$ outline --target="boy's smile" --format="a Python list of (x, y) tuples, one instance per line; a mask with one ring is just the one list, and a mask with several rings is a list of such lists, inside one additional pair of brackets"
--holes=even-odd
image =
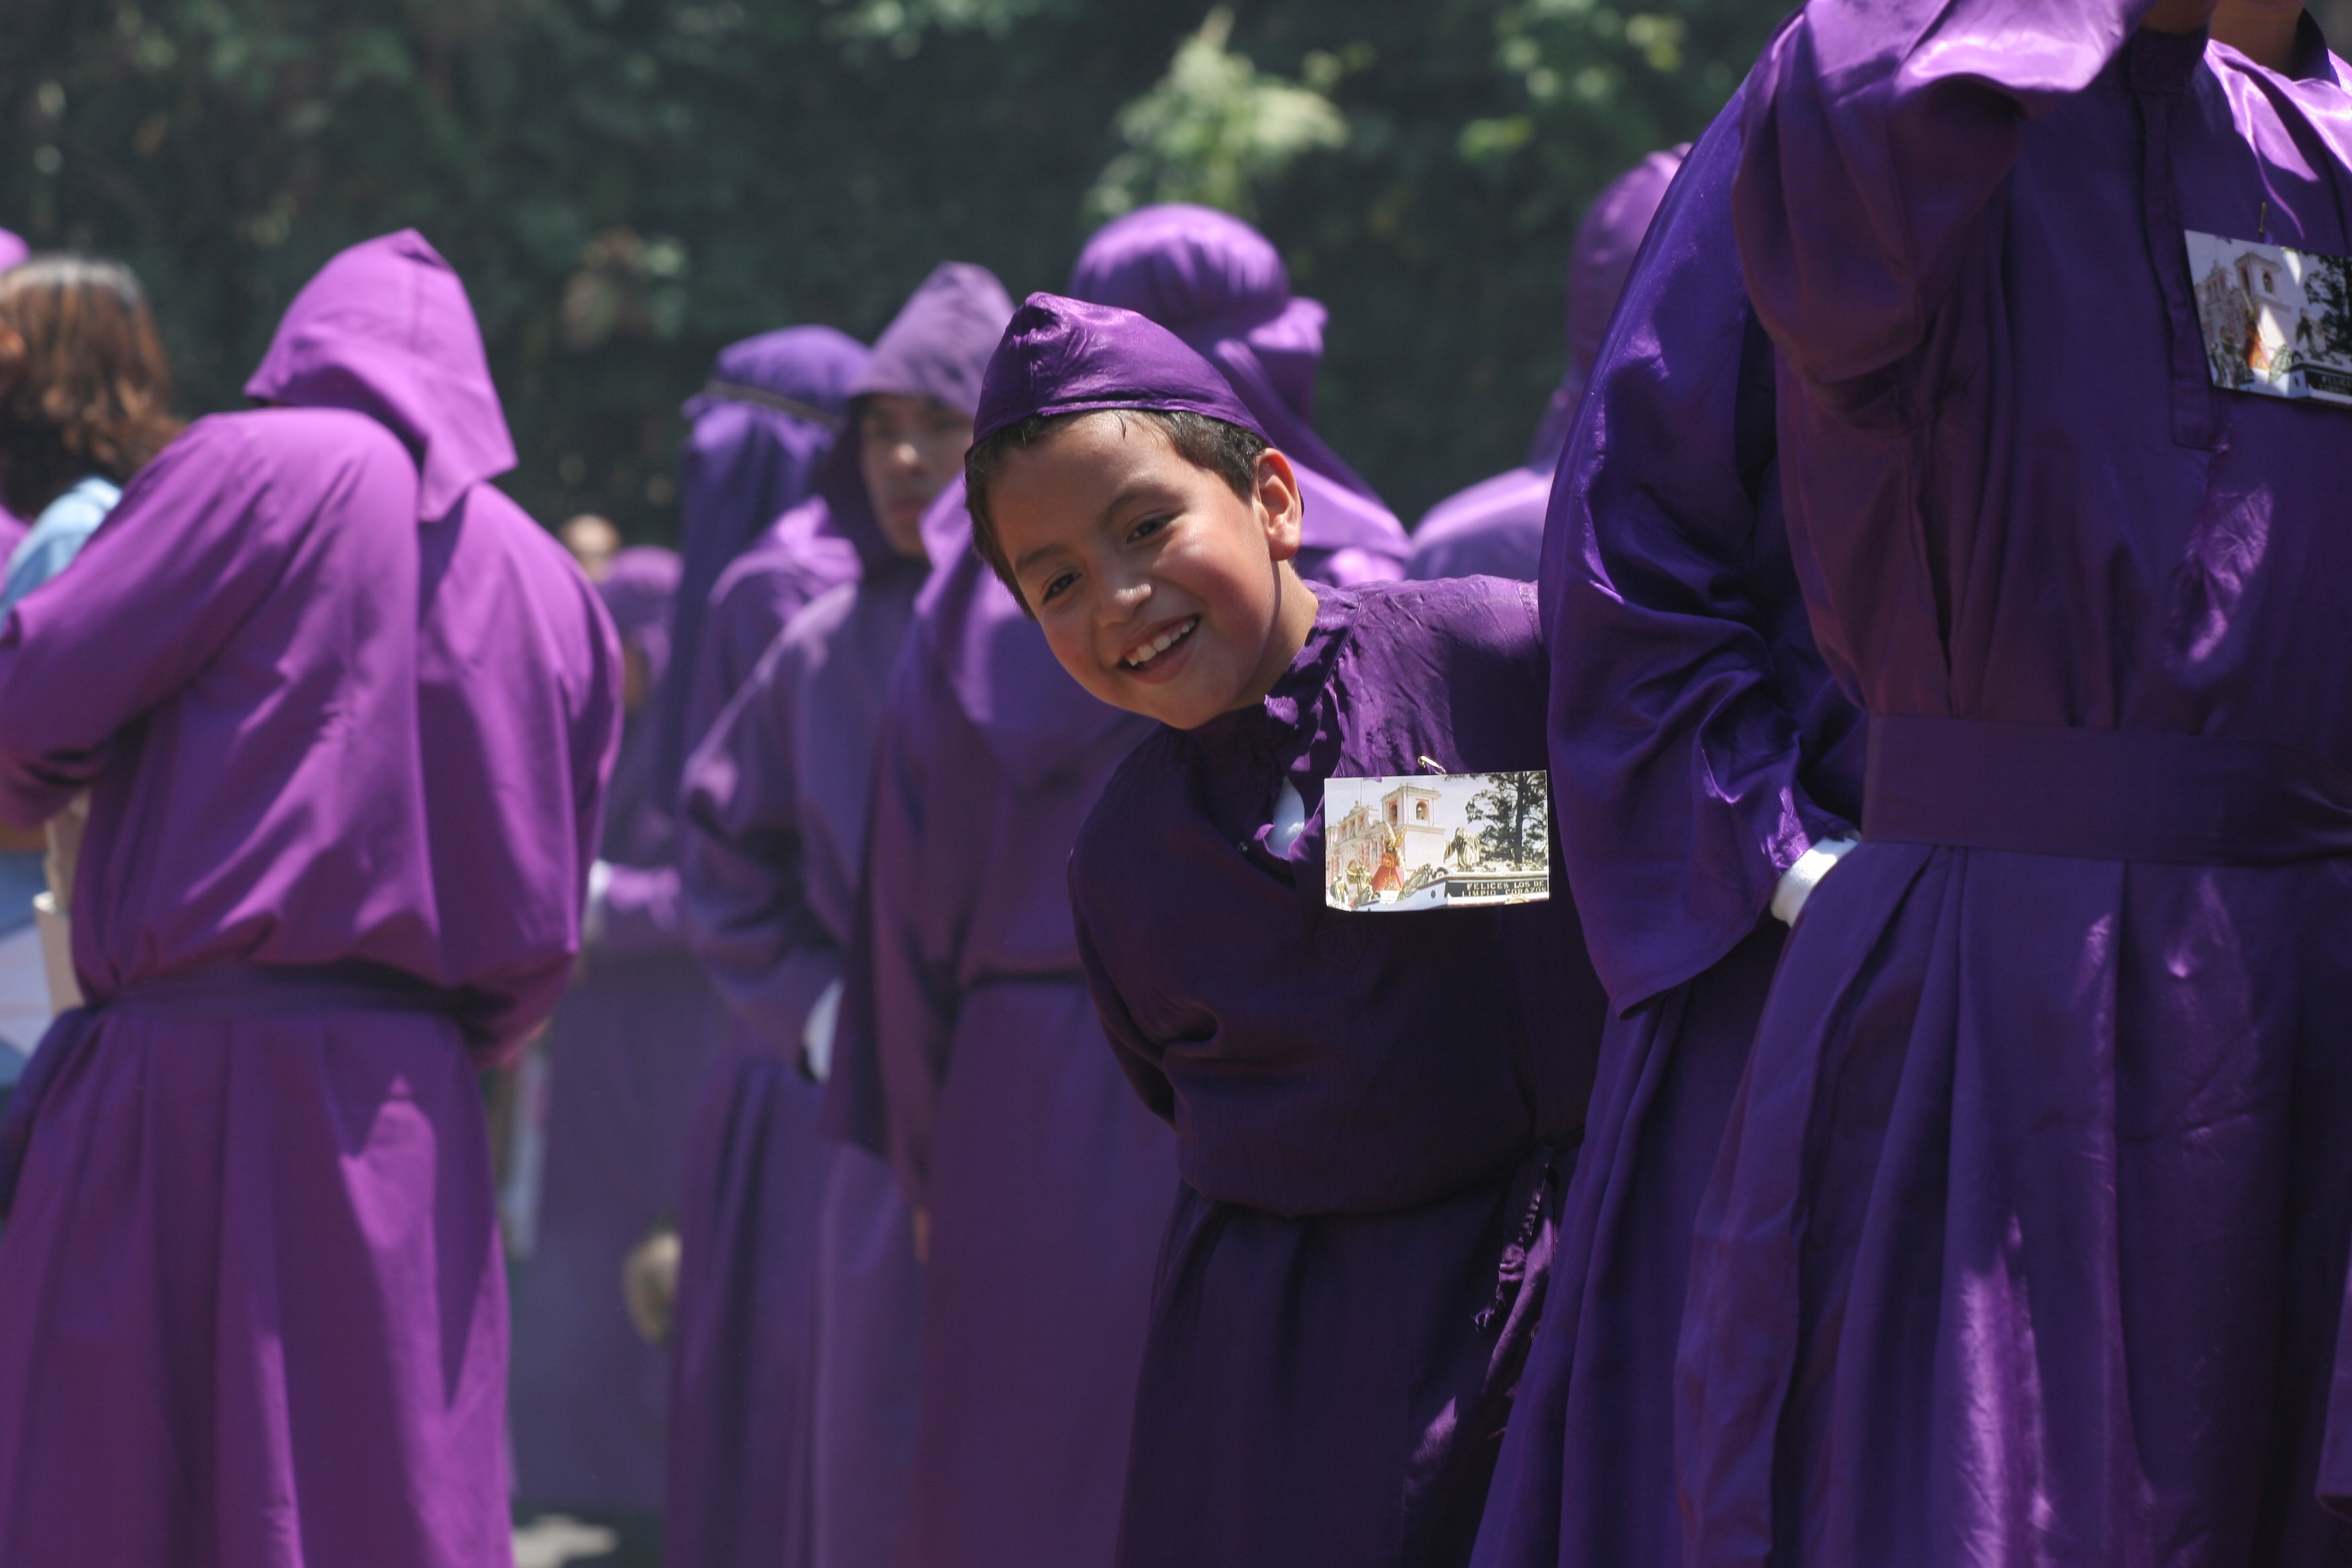
[(1290, 464), (1276, 451), (1258, 457), (1252, 495), (1241, 496), (1222, 474), (1186, 459), (1156, 419), (1136, 415), (1097, 413), (1079, 416), (1036, 443), (1009, 454), (990, 489), (989, 508), (1002, 551), (1058, 659), (1085, 688), (1107, 702), (1187, 729), (1260, 700), (1303, 645), (1316, 611), (1315, 602), (1288, 563), (1297, 552), (1301, 508)]
[(1146, 636), (1122, 658), (1123, 665), (1139, 679), (1153, 681), (1165, 680), (1180, 666), (1185, 653), (1189, 651), (1189, 638), (1200, 625), (1201, 617), (1196, 614)]

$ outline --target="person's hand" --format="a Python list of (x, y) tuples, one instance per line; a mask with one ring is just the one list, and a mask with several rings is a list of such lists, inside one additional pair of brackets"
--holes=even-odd
[(912, 1228), (914, 1253), (919, 1264), (928, 1264), (929, 1225), (928, 1210), (919, 1208), (912, 1211)]
[(680, 1260), (680, 1241), (675, 1226), (665, 1220), (652, 1230), (625, 1259), (622, 1285), (625, 1304), (634, 1328), (647, 1343), (657, 1346), (667, 1342), (674, 1324)]

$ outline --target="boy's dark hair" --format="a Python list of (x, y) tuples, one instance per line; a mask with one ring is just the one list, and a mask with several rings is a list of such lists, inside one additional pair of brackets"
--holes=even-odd
[(95, 474), (123, 484), (178, 433), (182, 425), (169, 413), (170, 380), (166, 360), (136, 278), (118, 262), (71, 255), (37, 257), (0, 276), (0, 493), (12, 509), (30, 518), (84, 476)]
[(1034, 618), (1000, 544), (988, 502), (988, 489), (1010, 453), (1038, 444), (1067, 424), (1095, 411), (1149, 419), (1163, 431), (1178, 455), (1196, 467), (1216, 474), (1245, 501), (1255, 493), (1257, 460), (1270, 447), (1259, 434), (1226, 421), (1188, 411), (1109, 409), (1033, 416), (995, 432), (970, 448), (965, 458), (967, 498), (974, 546), (1028, 615)]

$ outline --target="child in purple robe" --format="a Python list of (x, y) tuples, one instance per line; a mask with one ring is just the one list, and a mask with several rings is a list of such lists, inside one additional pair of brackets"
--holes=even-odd
[[(2352, 1493), (2352, 1369), (2341, 1337), (2352, 1200), (2352, 654), (2342, 607), (2352, 588), (2352, 414), (2327, 395), (2347, 350), (2330, 321), (2352, 251), (2352, 96), (2315, 30), (2293, 5), (2242, 4), (2235, 44), (2207, 37), (2212, 0), (1812, 0), (1780, 32), (1748, 80), (1732, 207), (1746, 287), (1780, 353), (1779, 440), (1790, 540), (1822, 655), (1871, 715), (1862, 842), (1817, 889), (1787, 944), (1697, 1223), (1678, 1375), (1676, 1440), (1689, 1563), (2340, 1565), (2352, 1533), (2323, 1507)], [(2307, 359), (2289, 379), (2247, 355), (2243, 258), (2291, 269), (2314, 291), (2278, 305)]]
[[(1154, 1255), (1175, 1178), (1168, 1130), (1137, 1104), (1109, 1056), (1084, 981), (1063, 873), (1072, 841), (1108, 775), (1149, 726), (1070, 684), (1018, 604), (969, 545), (960, 485), (932, 510), (941, 565), (919, 596), (879, 739), (862, 942), (854, 949), (828, 1122), (844, 1135), (889, 1154), (930, 1236), (909, 1551), (928, 1565), (1105, 1562), (1112, 1552)], [(1307, 503), (1301, 561), (1308, 573), (1356, 581), (1396, 576), (1406, 545), (1395, 520), (1308, 424), (1321, 341), (1322, 307), (1293, 297), (1277, 252), (1248, 225), (1204, 208), (1150, 207), (1104, 227), (1073, 266), (1073, 291), (1120, 300), (1168, 323), (1211, 357), (1244, 406), (1286, 431)]]
[(1839, 692), (1812, 642), (1782, 520), (1774, 428), (1773, 352), (1748, 305), (1731, 228), (1730, 183), (1738, 160), (1740, 103), (1736, 99), (1692, 151), (1662, 209), (1591, 380), (1563, 461), (1545, 546), (1541, 599), (1551, 663), (1551, 771), (1567, 875), (1611, 1005), (1579, 1167), (1570, 1184), (1546, 1309), (1514, 1408), (1475, 1560), (1484, 1568), (1681, 1563), (1671, 1394), (1693, 1225), (1783, 938), (1810, 881), (1851, 836), (1861, 809), (1863, 744), (1858, 715)]
[(605, 614), (558, 544), (487, 481), (514, 458), (464, 290), (422, 237), (404, 232), (343, 252), (296, 298), (247, 393), (275, 406), (202, 419), (140, 474), (71, 569), (0, 622), (0, 809), (23, 825), (94, 791), (76, 887), (75, 966), (88, 1002), (52, 1027), (0, 1130), (0, 1195), (11, 1200), (0, 1249), (0, 1542), (23, 1562), (469, 1567), (509, 1560), (504, 1287), (477, 1075), (544, 1020), (568, 974), (618, 718), (618, 661)]
[(1416, 524), (1406, 575), (1416, 580), (1485, 574), (1530, 582), (1537, 578), (1554, 474), (1578, 403), (1643, 237), (1688, 149), (1684, 145), (1650, 154), (1602, 191), (1585, 215), (1572, 243), (1567, 279), (1568, 368), (1538, 427), (1523, 465), (1480, 482), (1438, 502)]
[(1038, 294), (1018, 312), (992, 362), (968, 475), (976, 546), (1035, 616), (1064, 670), (1101, 700), (1161, 722), (1116, 773), (1081, 832), (1068, 874), (1081, 950), (1105, 1030), (1144, 1102), (1175, 1126), (1181, 1178), (1150, 1309), (1117, 1561), (1123, 1564), (1450, 1563), (1465, 1561), (1542, 1289), (1552, 1208), (1578, 1133), (1602, 1004), (1569, 900), (1376, 915), (1327, 908), (1323, 786), (1332, 779), (1542, 769), (1546, 676), (1531, 588), (1488, 580), (1310, 590), (1297, 573), (1301, 501), (1292, 466), (1207, 363), (1164, 331), (1128, 311)]
[[(701, 1563), (887, 1561), (910, 1415), (904, 1390), (915, 1285), (908, 1216), (868, 1154), (843, 1151), (817, 1132), (824, 1091), (803, 1068), (804, 1040), (827, 1041), (856, 892), (874, 729), (887, 671), (925, 571), (922, 515), (961, 464), (984, 364), (1012, 305), (987, 269), (952, 261), (936, 268), (879, 338), (850, 391), (847, 429), (826, 464), (827, 512), (857, 552), (859, 572), (796, 615), (688, 763), (681, 867), (696, 950), (730, 1007), (729, 1050), (706, 1084), (683, 1223), (668, 1545), (682, 1560)], [(824, 1239), (878, 1231), (899, 1245), (860, 1273)], [(819, 1371), (850, 1389), (825, 1403), (835, 1422), (818, 1426)]]

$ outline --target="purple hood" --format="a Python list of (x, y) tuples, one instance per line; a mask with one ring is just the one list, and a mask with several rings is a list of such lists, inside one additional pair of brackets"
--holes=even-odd
[(1143, 208), (1108, 224), (1090, 239), (1073, 268), (1067, 292), (1077, 299), (1132, 310), (1169, 329), (1220, 370), (1271, 441), (1296, 462), (1332, 482), (1322, 508), (1309, 508), (1309, 545), (1318, 549), (1363, 548), (1405, 554), (1404, 531), (1376, 493), (1314, 430), (1312, 420), (1327, 313), (1319, 302), (1293, 296), (1285, 265), (1271, 242), (1251, 226), (1229, 215), (1188, 204), (1165, 204)]
[(419, 521), (444, 518), (467, 489), (513, 468), (516, 457), (470, 303), (456, 273), (419, 233), (404, 230), (352, 247), (330, 260), (293, 300), (263, 361), (245, 387), (247, 396), (289, 405), (344, 408), (371, 416), (394, 433), (409, 450), (420, 471)]
[(1686, 143), (1649, 154), (1604, 189), (1587, 211), (1572, 241), (1566, 281), (1567, 368), (1530, 444), (1526, 467), (1549, 475), (1557, 466), (1581, 392), (1597, 361), (1601, 342), (1653, 220), (1690, 148)]
[(893, 552), (872, 510), (865, 484), (856, 415), (861, 399), (877, 395), (930, 397), (971, 416), (978, 409), (983, 372), (1013, 312), (1013, 304), (995, 275), (978, 265), (950, 261), (937, 266), (877, 338), (865, 369), (852, 384), (848, 422), (817, 482), (836, 527), (854, 544), (868, 567), (890, 559)]

